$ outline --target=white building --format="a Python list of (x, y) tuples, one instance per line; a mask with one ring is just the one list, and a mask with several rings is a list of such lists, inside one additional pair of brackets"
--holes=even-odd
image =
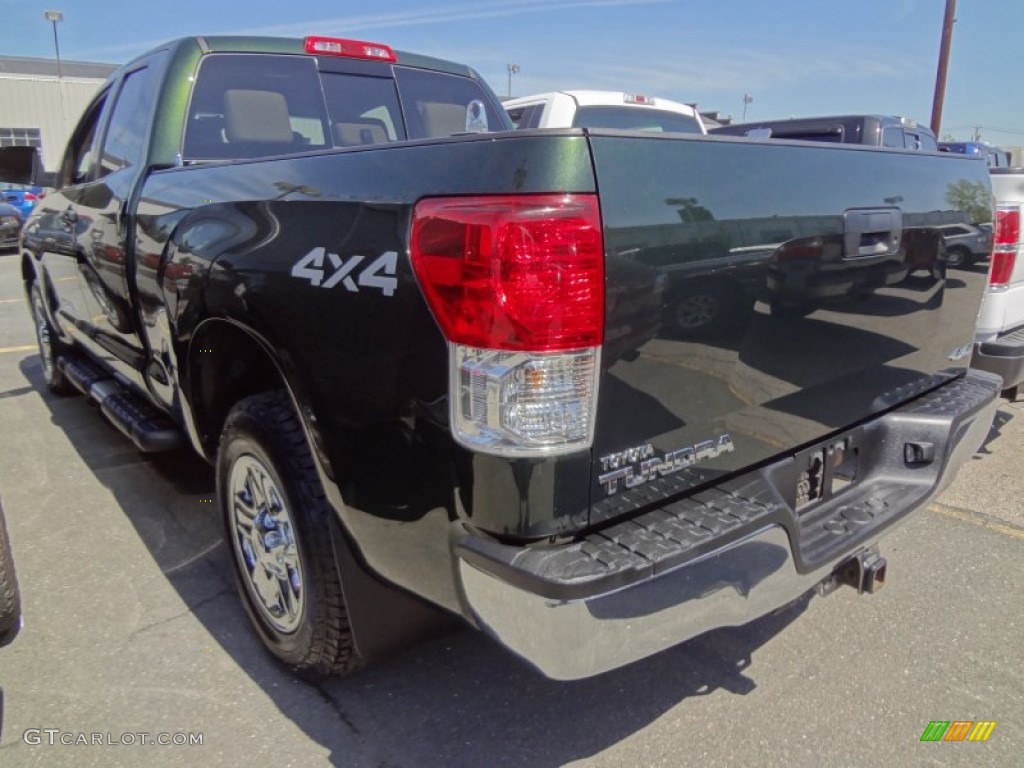
[(107, 76), (115, 69), (114, 65), (68, 61), (61, 61), (59, 78), (56, 61), (52, 59), (0, 56), (0, 146), (23, 145), (40, 147), (45, 168), (52, 171), (59, 165), (65, 144), (79, 117)]

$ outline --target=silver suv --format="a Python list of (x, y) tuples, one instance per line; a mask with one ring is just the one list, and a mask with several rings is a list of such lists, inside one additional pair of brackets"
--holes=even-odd
[(938, 227), (942, 234), (945, 242), (949, 266), (964, 268), (971, 266), (974, 262), (989, 259), (992, 246), (992, 234), (990, 230), (969, 224), (946, 224)]

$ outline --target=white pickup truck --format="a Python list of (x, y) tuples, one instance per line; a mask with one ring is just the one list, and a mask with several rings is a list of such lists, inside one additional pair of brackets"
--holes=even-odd
[(989, 285), (983, 300), (977, 325), (972, 367), (999, 374), (1003, 379), (1003, 387), (1015, 398), (1019, 384), (1024, 380), (1024, 255), (1021, 243), (1020, 226), (1024, 204), (1024, 168), (992, 168), (990, 171), (993, 193), (997, 202)]
[(544, 93), (507, 100), (503, 105), (518, 129), (579, 127), (584, 128), (605, 128), (659, 132), (707, 133), (703, 121), (694, 107), (663, 98), (632, 94), (617, 91), (570, 90)]

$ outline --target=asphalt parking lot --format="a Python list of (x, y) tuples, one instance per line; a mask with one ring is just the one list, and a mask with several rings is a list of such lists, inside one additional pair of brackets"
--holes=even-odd
[[(218, 522), (212, 510), (212, 471), (190, 455), (143, 457), (81, 398), (59, 399), (45, 393), (14, 253), (0, 253), (0, 485), (24, 600), (24, 628), (13, 644), (0, 650), (0, 686), (3, 690), (0, 766), (233, 765), (252, 759), (274, 766), (416, 766), (1019, 765), (1024, 741), (1024, 675), (1018, 660), (1024, 623), (1024, 510), (1024, 401), (1003, 403), (988, 441), (941, 498), (882, 542), (889, 564), (889, 584), (880, 594), (860, 597), (847, 588), (825, 598), (810, 598), (745, 627), (715, 632), (621, 670), (572, 684), (546, 681), (480, 634), (461, 628), (347, 678), (316, 686), (291, 678), (262, 652), (235, 596)], [(922, 732), (931, 721), (996, 721), (987, 743), (921, 743)]]

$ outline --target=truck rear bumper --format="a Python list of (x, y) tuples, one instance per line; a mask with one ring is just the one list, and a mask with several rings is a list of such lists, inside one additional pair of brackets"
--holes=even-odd
[[(873, 545), (881, 534), (942, 491), (988, 434), (997, 404), (1000, 379), (985, 372), (971, 372), (843, 435), (721, 485), (613, 525), (572, 544), (544, 547), (514, 547), (468, 532), (456, 541), (457, 567), (467, 614), (479, 627), (553, 679), (578, 679), (620, 667), (713, 629), (745, 624), (789, 603), (817, 585), (854, 554)], [(785, 488), (807, 456), (840, 444), (857, 446), (861, 462), (854, 485), (796, 511)]]
[(1019, 328), (989, 341), (981, 342), (975, 344), (971, 367), (999, 375), (1003, 381), (1003, 387), (1008, 389), (1024, 381), (1024, 328)]

